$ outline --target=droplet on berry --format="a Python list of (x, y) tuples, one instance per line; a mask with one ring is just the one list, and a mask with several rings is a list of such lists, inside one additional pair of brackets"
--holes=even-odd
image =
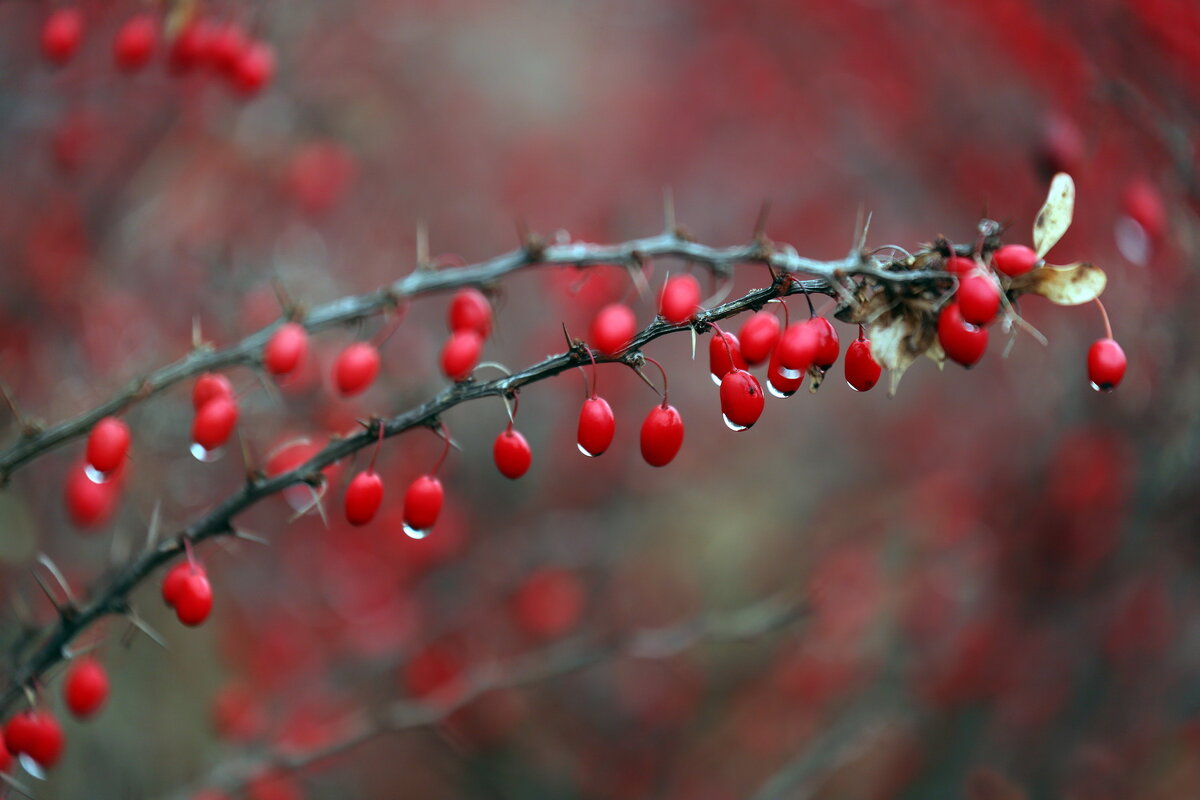
[(742, 356), (740, 343), (737, 336), (728, 332), (721, 334), (715, 334), (711, 337), (709, 345), (710, 376), (716, 385), (720, 386), (723, 378), (733, 369), (746, 369), (748, 365), (746, 361)]
[(480, 338), (485, 339), (489, 336), (492, 326), (492, 310), (489, 301), (481, 291), (472, 287), (467, 287), (456, 292), (451, 302), (448, 313), (448, 324), (450, 332), (474, 331)]
[(374, 381), (380, 368), (380, 356), (378, 350), (369, 342), (355, 342), (344, 349), (339, 355), (335, 363), (333, 376), (335, 385), (341, 395), (347, 397), (359, 394), (366, 390)]
[(73, 523), (81, 529), (95, 528), (101, 525), (111, 517), (116, 508), (120, 496), (118, 481), (112, 480), (97, 482), (89, 478), (87, 466), (84, 462), (78, 462), (69, 469), (64, 489), (64, 498), (68, 515)]
[(780, 347), (776, 346), (771, 355), (768, 368), (768, 391), (777, 398), (787, 398), (795, 394), (803, 383), (804, 375), (802, 371), (785, 369), (780, 362)]
[(308, 335), (303, 326), (295, 322), (287, 322), (279, 327), (273, 334), (265, 346), (263, 355), (265, 369), (275, 375), (285, 375), (295, 370), (304, 359), (308, 348)]
[(84, 27), (84, 18), (80, 9), (72, 6), (57, 9), (51, 12), (44, 22), (41, 33), (41, 50), (46, 59), (57, 66), (68, 62), (77, 50), (82, 39)]
[(836, 330), (828, 319), (821, 317), (816, 317), (807, 321), (807, 325), (815, 331), (816, 344), (813, 357), (813, 364), (823, 372), (829, 369), (836, 361), (840, 352), (840, 341)]
[(192, 431), (193, 442), (201, 447), (207, 453), (211, 453), (221, 447), (230, 437), (238, 421), (239, 413), (236, 401), (226, 397), (216, 397), (207, 403), (197, 412), (193, 422)]
[(651, 410), (643, 422), (640, 438), (641, 451), (645, 461), (652, 466), (661, 467), (671, 462), (680, 450), (684, 435), (684, 426), (678, 411), (671, 405), (656, 405)]
[(743, 324), (738, 334), (742, 355), (749, 366), (758, 366), (769, 359), (780, 337), (782, 325), (778, 316), (766, 310), (751, 315)]
[(624, 348), (631, 340), (637, 332), (637, 322), (635, 312), (625, 304), (613, 303), (602, 308), (596, 315), (591, 324), (589, 331), (589, 343), (597, 350), (605, 355), (612, 356)]
[(454, 333), (447, 339), (441, 354), (441, 363), (443, 372), (447, 377), (456, 382), (466, 380), (471, 374), (479, 361), (483, 345), (483, 339), (475, 329), (464, 329)]
[(506, 477), (514, 480), (523, 476), (530, 468), (532, 457), (530, 448), (525, 438), (520, 432), (513, 430), (511, 425), (497, 436), (493, 449), (494, 461), (499, 471)]
[(87, 463), (97, 472), (103, 474), (116, 470), (124, 462), (131, 440), (129, 428), (126, 423), (118, 418), (110, 416), (102, 419), (95, 425), (89, 434), (86, 452)]
[(659, 313), (668, 323), (677, 324), (685, 322), (698, 312), (701, 299), (701, 290), (698, 280), (690, 274), (683, 274), (672, 277), (666, 281), (660, 296)]
[(867, 391), (874, 387), (880, 378), (882, 369), (872, 356), (869, 339), (861, 338), (849, 344), (844, 361), (846, 379), (848, 384), (856, 391), (861, 392)]
[(1088, 353), (1088, 373), (1091, 386), (1098, 391), (1111, 391), (1121, 383), (1127, 367), (1127, 359), (1120, 345), (1113, 338), (1102, 338), (1092, 344)]
[(743, 369), (733, 369), (726, 374), (720, 384), (720, 396), (723, 418), (726, 426), (735, 431), (741, 431), (753, 426), (763, 412), (765, 401), (759, 381), (751, 374)]
[(615, 421), (613, 412), (608, 402), (600, 396), (586, 398), (581, 408), (577, 431), (577, 443), (579, 451), (589, 457), (596, 457), (605, 452), (611, 444), (615, 433)]
[(440, 481), (435, 475), (427, 474), (416, 479), (407, 489), (404, 500), (403, 529), (408, 536), (415, 539), (424, 539), (436, 523), (444, 501), (444, 491)]
[(43, 709), (24, 711), (10, 719), (5, 729), (6, 744), (10, 752), (16, 755), (26, 757), (39, 769), (51, 769), (60, 757), (65, 742), (60, 725), (50, 711)]
[(113, 43), (113, 54), (116, 65), (121, 69), (128, 72), (137, 71), (144, 67), (152, 57), (157, 41), (158, 34), (156, 21), (148, 14), (137, 14), (125, 22), (118, 31)]
[(95, 714), (103, 705), (107, 698), (109, 690), (109, 679), (103, 667), (95, 658), (85, 656), (75, 660), (68, 671), (64, 685), (64, 697), (67, 707), (77, 719), (86, 719)]
[(346, 490), (344, 501), (344, 509), (347, 520), (351, 525), (360, 526), (368, 524), (375, 516), (382, 502), (384, 488), (382, 479), (374, 470), (369, 469), (354, 476)]
[(986, 328), (974, 326), (964, 320), (956, 302), (951, 302), (944, 306), (939, 315), (937, 323), (938, 339), (947, 357), (965, 367), (971, 367), (981, 359), (986, 349), (988, 338), (988, 332)]

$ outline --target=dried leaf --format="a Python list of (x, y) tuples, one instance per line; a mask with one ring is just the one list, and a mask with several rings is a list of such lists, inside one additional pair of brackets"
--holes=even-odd
[(1077, 305), (1089, 302), (1100, 296), (1105, 289), (1107, 278), (1103, 270), (1089, 263), (1082, 262), (1071, 265), (1059, 266), (1048, 265), (1032, 271), (1013, 281), (1011, 288), (1019, 292), (1040, 295), (1059, 305)]
[(1036, 217), (1033, 229), (1033, 241), (1036, 252), (1041, 257), (1058, 242), (1068, 229), (1072, 221), (1075, 196), (1075, 186), (1072, 178), (1067, 173), (1058, 173), (1053, 177), (1046, 201)]
[(889, 372), (889, 396), (894, 396), (901, 378), (920, 353), (913, 348), (914, 335), (918, 333), (910, 322), (903, 315), (887, 318), (882, 318), (868, 326), (868, 337), (871, 342), (871, 351), (876, 361)]

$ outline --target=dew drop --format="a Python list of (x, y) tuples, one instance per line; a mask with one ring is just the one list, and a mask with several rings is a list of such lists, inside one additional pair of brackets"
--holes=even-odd
[(720, 386), (721, 382), (722, 382), (722, 378), (715, 373), (710, 372), (710, 376), (712, 380), (715, 385)]
[(772, 383), (768, 380), (768, 390), (772, 396), (782, 399), (788, 398), (794, 395), (796, 391), (788, 391), (786, 392), (779, 389)]
[(221, 448), (216, 448), (212, 450), (208, 450), (198, 443), (194, 442), (190, 445), (190, 454), (197, 460), (204, 463), (209, 463), (218, 460), (223, 454)]
[(25, 753), (19, 754), (19, 761), (24, 770), (32, 777), (38, 780), (47, 780), (47, 775), (41, 765)]
[(429, 529), (418, 529), (411, 526), (406, 522), (402, 526), (405, 534), (409, 537), (415, 540), (420, 540), (426, 538), (429, 533)]
[(1105, 393), (1112, 391), (1112, 387), (1108, 385), (1102, 385), (1095, 383), (1097, 382), (1091, 381), (1090, 385), (1092, 389), (1098, 392)]
[(738, 432), (746, 430), (749, 426), (745, 426), (739, 425), (730, 420), (728, 416), (722, 413), (722, 417), (726, 427), (733, 431)]
[(85, 464), (85, 475), (92, 483), (99, 484), (105, 483), (107, 479), (107, 475), (97, 470), (89, 464)]
[(803, 370), (799, 370), (789, 369), (781, 366), (779, 370), (781, 376), (786, 379), (793, 380), (800, 378), (803, 374)]
[(588, 457), (593, 458), (598, 455), (587, 450), (582, 444), (577, 443), (577, 447), (580, 452), (584, 455)]

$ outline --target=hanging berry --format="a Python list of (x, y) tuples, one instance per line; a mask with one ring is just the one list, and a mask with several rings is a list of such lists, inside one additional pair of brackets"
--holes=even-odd
[(510, 479), (517, 479), (523, 476), (530, 468), (532, 459), (531, 450), (524, 436), (519, 432), (514, 430), (511, 422), (496, 438), (493, 449), (494, 461), (501, 474)]
[(122, 420), (110, 416), (102, 419), (93, 427), (88, 437), (86, 453), (87, 463), (98, 473), (108, 473), (117, 470), (124, 462), (131, 440), (129, 428)]
[(69, 61), (78, 49), (82, 39), (84, 28), (84, 18), (80, 9), (70, 6), (53, 10), (47, 17), (41, 30), (41, 47), (44, 57), (53, 64), (61, 65)]
[(720, 388), (721, 409), (725, 423), (731, 430), (742, 431), (754, 425), (763, 412), (765, 401), (759, 381), (750, 373), (742, 369), (735, 369), (728, 372), (721, 381)]
[(204, 405), (197, 413), (193, 421), (192, 432), (193, 441), (206, 451), (213, 451), (221, 447), (228, 440), (236, 425), (239, 417), (239, 410), (235, 400), (228, 397), (216, 397)]
[(751, 315), (743, 324), (738, 336), (742, 355), (748, 366), (758, 366), (768, 361), (779, 339), (781, 332), (781, 323), (778, 316), (766, 310)]
[(211, 400), (217, 397), (222, 397), (232, 400), (235, 396), (233, 388), (228, 378), (222, 374), (209, 372), (199, 376), (193, 387), (192, 395), (193, 409), (198, 411)]
[(55, 765), (61, 755), (64, 743), (64, 737), (59, 723), (50, 711), (43, 709), (24, 711), (10, 719), (5, 729), (5, 739), (8, 750), (15, 755), (25, 755), (44, 769), (50, 769)]
[(589, 331), (589, 344), (605, 356), (612, 356), (621, 351), (633, 338), (637, 331), (637, 324), (635, 312), (625, 304), (613, 303), (602, 308), (596, 315), (591, 324)]
[(577, 445), (580, 452), (589, 457), (596, 457), (605, 452), (611, 444), (615, 433), (615, 419), (610, 405), (603, 397), (593, 396), (585, 399), (580, 412), (577, 431)]
[(303, 326), (295, 322), (287, 322), (280, 326), (273, 334), (265, 346), (263, 355), (265, 368), (273, 375), (285, 375), (294, 371), (303, 361), (308, 349), (308, 335)]
[(380, 356), (376, 347), (368, 342), (355, 342), (344, 349), (336, 359), (333, 375), (335, 384), (340, 394), (345, 397), (353, 396), (362, 393), (374, 382), (380, 367)]
[(971, 367), (981, 359), (986, 349), (988, 338), (987, 328), (978, 327), (966, 322), (963, 318), (956, 302), (950, 302), (943, 307), (937, 321), (938, 339), (948, 358), (966, 367)]
[(89, 477), (85, 462), (78, 462), (69, 469), (64, 488), (64, 502), (71, 521), (79, 528), (86, 529), (98, 527), (108, 520), (116, 509), (120, 494), (117, 480), (98, 482)]
[(406, 534), (413, 538), (424, 538), (435, 525), (443, 505), (444, 491), (440, 480), (432, 474), (426, 474), (416, 479), (407, 489), (404, 500), (404, 527)]
[(371, 522), (381, 506), (384, 490), (382, 478), (370, 467), (354, 476), (346, 490), (344, 501), (344, 508), (347, 521), (353, 526), (362, 526)]
[(868, 391), (876, 385), (881, 375), (882, 368), (875, 360), (872, 354), (869, 341), (860, 334), (860, 337), (848, 346), (844, 361), (846, 381), (855, 391), (862, 392)]
[(116, 65), (123, 71), (131, 72), (140, 70), (150, 61), (157, 43), (158, 33), (157, 24), (151, 15), (142, 13), (133, 16), (120, 27), (113, 42), (113, 54)]
[(745, 370), (748, 366), (747, 361), (742, 356), (740, 343), (736, 335), (726, 332), (720, 332), (710, 338), (709, 348), (710, 376), (715, 384), (721, 385), (722, 379), (733, 369)]
[(962, 318), (968, 323), (978, 326), (986, 325), (994, 319), (999, 310), (1000, 302), (1000, 289), (996, 281), (990, 274), (977, 269), (960, 278), (958, 289), (955, 295)]
[(252, 41), (244, 48), (238, 57), (230, 75), (231, 84), (244, 95), (253, 95), (260, 91), (272, 78), (275, 70), (275, 57), (273, 48), (269, 44), (258, 41)]
[(666, 281), (660, 296), (659, 313), (669, 324), (680, 324), (688, 320), (700, 310), (701, 292), (698, 280), (689, 273), (672, 277)]
[(462, 329), (454, 333), (447, 339), (441, 354), (441, 364), (444, 375), (454, 381), (459, 382), (469, 378), (479, 361), (483, 346), (483, 339), (476, 329)]
[(456, 292), (451, 302), (448, 313), (448, 324), (450, 332), (474, 331), (482, 339), (486, 339), (490, 334), (492, 326), (492, 311), (491, 306), (485, 295), (479, 289), (468, 287)]
[(71, 712), (77, 719), (87, 719), (99, 711), (106, 701), (109, 690), (109, 680), (103, 666), (93, 657), (82, 657), (75, 660), (68, 671), (64, 685), (64, 701)]

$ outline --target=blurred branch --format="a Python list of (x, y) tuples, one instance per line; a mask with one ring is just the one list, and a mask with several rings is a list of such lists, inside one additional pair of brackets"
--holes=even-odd
[(362, 714), (352, 720), (334, 741), (304, 752), (266, 751), (219, 765), (201, 784), (172, 794), (173, 798), (185, 799), (206, 786), (235, 794), (256, 776), (268, 771), (298, 772), (380, 736), (438, 725), (488, 692), (526, 687), (562, 677), (617, 658), (665, 659), (702, 644), (753, 640), (797, 621), (804, 611), (801, 599), (784, 592), (731, 611), (709, 613), (669, 626), (643, 630), (607, 643), (590, 636), (582, 636), (515, 659), (506, 665), (485, 665), (474, 670), (453, 694), (433, 702), (397, 701), (374, 715)]
[[(740, 246), (717, 248), (689, 241), (674, 230), (659, 235), (610, 245), (584, 243), (548, 244), (529, 236), (522, 248), (473, 265), (442, 269), (418, 269), (387, 287), (366, 294), (342, 298), (310, 309), (300, 321), (310, 334), (354, 322), (395, 307), (410, 297), (468, 286), (486, 286), (517, 270), (537, 266), (582, 267), (600, 264), (639, 265), (646, 259), (671, 257), (707, 266), (719, 275), (730, 275), (736, 263), (756, 263), (771, 266), (789, 285), (792, 274), (807, 274), (818, 278), (805, 284), (805, 291), (836, 295), (843, 291), (842, 279), (856, 275), (891, 283), (929, 281), (941, 273), (903, 269), (894, 271), (872, 256), (853, 251), (845, 260), (821, 261), (800, 257), (790, 245), (774, 245), (761, 238)], [(88, 433), (100, 419), (117, 413), (180, 382), (207, 372), (239, 365), (256, 366), (262, 363), (262, 351), (278, 322), (248, 336), (224, 350), (201, 347), (177, 361), (130, 382), (115, 398), (78, 416), (43, 429), (26, 426), (15, 443), (0, 453), (0, 486), (5, 485), (16, 470), (45, 453)]]

